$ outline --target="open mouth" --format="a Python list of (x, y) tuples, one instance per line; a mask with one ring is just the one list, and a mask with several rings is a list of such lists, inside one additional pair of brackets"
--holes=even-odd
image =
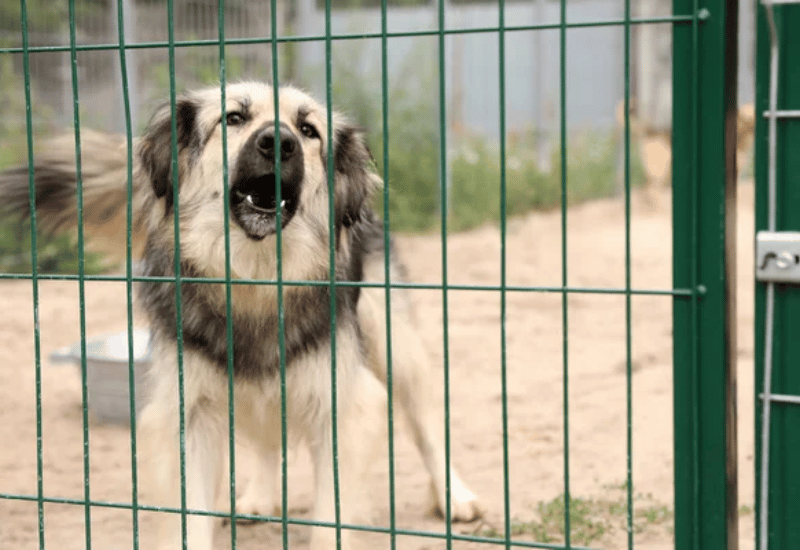
[(279, 216), (281, 228), (286, 227), (297, 209), (297, 184), (293, 185), (284, 180), (281, 184), (281, 192), (280, 209), (277, 203), (276, 177), (274, 173), (268, 173), (255, 177), (242, 178), (236, 181), (232, 187), (230, 196), (231, 208), (234, 218), (250, 238), (260, 240), (269, 235), (277, 232)]
[[(257, 211), (261, 212), (265, 214), (277, 214), (277, 207), (273, 199), (271, 208), (266, 208), (259, 206), (260, 202), (260, 198), (258, 195), (250, 194), (243, 195), (239, 192), (239, 196), (244, 198), (243, 199), (249, 204), (247, 205)], [(285, 207), (286, 203), (286, 200), (281, 200), (281, 208)]]
[[(234, 188), (233, 194), (238, 202), (244, 202), (246, 206), (257, 212), (275, 215), (277, 214), (277, 190), (275, 184), (275, 174), (266, 174), (259, 177), (248, 180), (242, 182)], [(282, 197), (281, 202), (282, 207), (286, 207), (286, 199)]]

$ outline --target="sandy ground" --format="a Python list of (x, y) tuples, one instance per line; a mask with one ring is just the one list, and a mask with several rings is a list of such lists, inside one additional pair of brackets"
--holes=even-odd
[[(625, 300), (622, 295), (581, 293), (568, 296), (569, 486), (572, 496), (599, 503), (604, 534), (590, 543), (591, 547), (614, 549), (626, 547), (625, 514), (612, 504), (623, 503), (626, 474), (626, 353)], [(562, 295), (548, 292), (508, 292), (505, 329), (508, 390), (509, 514), (521, 540), (532, 539), (524, 527), (542, 521), (538, 507), (565, 493)], [(83, 443), (80, 382), (76, 369), (48, 364), (49, 352), (79, 340), (78, 285), (72, 282), (42, 282), (40, 286), (41, 350), (44, 360), (41, 385), (42, 488), (47, 497), (84, 499), (84, 468), (90, 469), (90, 495), (93, 500), (125, 503), (132, 499), (130, 434), (128, 428), (90, 421), (88, 448)], [(456, 534), (487, 535), (503, 531), (504, 513), (501, 376), (501, 303), (497, 292), (466, 290), (448, 293), (452, 455), (455, 464), (487, 510), (485, 521), (452, 527)], [(633, 470), (636, 548), (664, 550), (672, 547), (672, 469), (671, 302), (667, 296), (633, 296), (632, 303)], [(0, 494), (37, 495), (37, 419), (31, 282), (0, 282), (0, 420)], [(621, 200), (604, 200), (575, 207), (568, 212), (568, 277), (570, 286), (606, 288), (624, 287), (624, 214)], [(742, 184), (739, 205), (739, 378), (740, 504), (753, 506), (753, 407), (752, 403), (753, 323), (751, 262), (753, 186)], [(556, 213), (534, 213), (508, 222), (507, 279), (508, 285), (560, 286), (561, 277), (561, 217)], [(90, 517), (92, 549), (132, 548), (132, 516), (129, 510), (56, 503), (44, 505), (44, 538), (47, 548), (70, 550), (86, 547), (86, 517)], [(635, 196), (631, 238), (633, 286), (652, 289), (670, 289), (670, 216), (667, 210), (652, 211)], [(399, 420), (396, 450), (396, 519), (398, 527), (444, 533), (444, 523), (428, 512), (427, 475)], [(487, 227), (450, 237), (448, 244), (449, 281), (454, 284), (500, 284), (500, 234), (497, 228)], [(89, 336), (126, 329), (124, 284), (95, 282), (85, 285), (86, 329)], [(36, 501), (0, 498), (0, 548), (7, 550), (38, 548), (39, 528)], [(441, 282), (441, 241), (437, 235), (399, 238), (398, 243), (413, 282)], [(443, 364), (441, 291), (417, 291), (413, 293), (425, 346), (437, 366), (437, 381)], [(300, 452), (290, 471), (290, 515), (308, 519), (311, 500), (308, 466)], [(276, 526), (261, 524), (237, 527), (239, 548), (277, 548), (282, 535)], [(372, 471), (374, 524), (388, 526), (387, 460), (378, 458)], [(400, 536), (397, 548), (445, 548), (440, 539)], [(753, 512), (742, 512), (741, 549), (753, 548)], [(292, 549), (305, 547), (309, 530), (299, 525), (288, 530)], [(219, 529), (218, 548), (230, 547), (230, 527)], [(389, 548), (386, 537), (372, 535), (366, 547)], [(472, 542), (455, 542), (453, 548), (490, 548)], [(146, 529), (152, 519), (142, 513), (141, 528)], [(246, 483), (246, 471), (241, 471), (239, 483)]]

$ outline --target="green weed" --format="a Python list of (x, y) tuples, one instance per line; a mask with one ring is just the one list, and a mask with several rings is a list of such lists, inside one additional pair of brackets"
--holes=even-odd
[[(627, 531), (629, 523), (627, 497), (623, 485), (608, 488), (619, 493), (612, 498), (591, 498), (569, 497), (569, 517), (567, 521), (567, 505), (563, 494), (549, 501), (539, 503), (536, 508), (535, 518), (524, 520), (517, 518), (511, 522), (509, 537), (516, 539), (527, 539), (541, 543), (557, 543), (565, 540), (568, 520), (571, 544), (588, 546), (596, 543), (617, 530)], [(672, 511), (666, 506), (653, 502), (652, 497), (639, 494), (634, 497), (632, 524), (633, 532), (640, 533), (655, 526), (671, 524), (673, 517)], [(503, 538), (505, 532), (495, 527), (490, 527), (481, 531), (481, 535), (488, 537)]]

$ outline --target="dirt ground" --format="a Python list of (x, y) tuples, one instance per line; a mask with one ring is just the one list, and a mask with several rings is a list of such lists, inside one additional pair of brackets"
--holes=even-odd
[[(625, 298), (618, 294), (576, 293), (568, 298), (569, 491), (593, 510), (594, 519), (585, 525), (575, 518), (573, 542), (581, 542), (576, 531), (598, 533), (587, 536), (592, 548), (626, 548), (624, 498), (626, 455)], [(505, 329), (508, 389), (509, 513), (518, 539), (531, 541), (548, 510), (565, 491), (562, 296), (551, 292), (508, 292)], [(486, 509), (485, 521), (453, 526), (454, 533), (484, 536), (503, 532), (504, 514), (501, 377), (501, 312), (498, 292), (455, 290), (448, 293), (452, 460)], [(79, 340), (78, 283), (50, 281), (39, 284), (41, 351), (44, 361), (41, 384), (42, 487), (47, 498), (84, 499), (84, 454), (88, 452), (92, 500), (129, 503), (132, 495), (129, 428), (90, 421), (88, 447), (84, 449), (79, 376), (76, 369), (48, 363), (51, 351)], [(633, 471), (636, 549), (672, 549), (673, 472), (672, 467), (671, 299), (663, 296), (633, 296), (632, 303)], [(32, 291), (29, 281), (0, 282), (0, 475), (0, 494), (37, 495), (37, 428)], [(739, 207), (739, 456), (742, 549), (753, 547), (753, 426), (752, 185), (741, 184)], [(568, 211), (568, 281), (574, 287), (619, 288), (625, 284), (623, 202), (614, 198), (581, 205)], [(559, 286), (561, 281), (561, 218), (557, 212), (533, 214), (508, 222), (507, 283), (511, 285)], [(45, 547), (66, 550), (85, 548), (88, 514), (93, 549), (132, 549), (132, 522), (130, 510), (55, 503), (43, 506)], [(637, 195), (632, 203), (632, 285), (637, 288), (670, 289), (670, 212), (649, 207)], [(428, 512), (428, 482), (419, 457), (398, 421), (396, 452), (396, 519), (398, 528), (444, 533), (444, 523)], [(447, 248), (450, 284), (500, 284), (500, 234), (498, 228), (486, 227), (449, 237)], [(124, 284), (96, 281), (85, 285), (86, 329), (90, 336), (126, 329)], [(39, 548), (37, 502), (4, 497), (0, 499), (0, 550)], [(399, 237), (398, 243), (413, 282), (441, 282), (441, 239), (437, 236)], [(442, 373), (442, 292), (420, 290), (413, 293), (425, 346)], [(311, 500), (308, 461), (301, 451), (290, 469), (290, 515), (308, 519)], [(279, 548), (280, 530), (271, 524), (237, 527), (239, 549)], [(387, 459), (378, 458), (372, 471), (374, 524), (388, 526)], [(396, 546), (404, 549), (445, 548), (441, 539), (401, 535)], [(292, 548), (305, 548), (309, 529), (297, 525), (288, 532)], [(387, 538), (373, 534), (365, 544), (371, 548), (389, 548)], [(230, 547), (230, 527), (220, 528), (217, 548)], [(455, 542), (453, 548), (489, 548), (473, 542)], [(146, 530), (152, 518), (141, 514), (141, 528)], [(557, 542), (557, 528), (544, 527)]]

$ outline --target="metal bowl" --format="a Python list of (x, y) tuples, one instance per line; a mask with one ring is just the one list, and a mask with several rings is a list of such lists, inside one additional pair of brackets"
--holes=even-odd
[[(86, 372), (88, 407), (93, 416), (100, 422), (123, 424), (130, 424), (131, 416), (128, 332), (124, 332), (105, 335), (86, 341)], [(150, 387), (147, 375), (151, 357), (149, 330), (133, 329), (133, 370), (135, 386), (135, 407), (137, 418), (150, 395)], [(80, 375), (82, 368), (81, 342), (77, 342), (71, 346), (54, 351), (49, 357), (54, 363), (70, 363), (76, 365)]]

